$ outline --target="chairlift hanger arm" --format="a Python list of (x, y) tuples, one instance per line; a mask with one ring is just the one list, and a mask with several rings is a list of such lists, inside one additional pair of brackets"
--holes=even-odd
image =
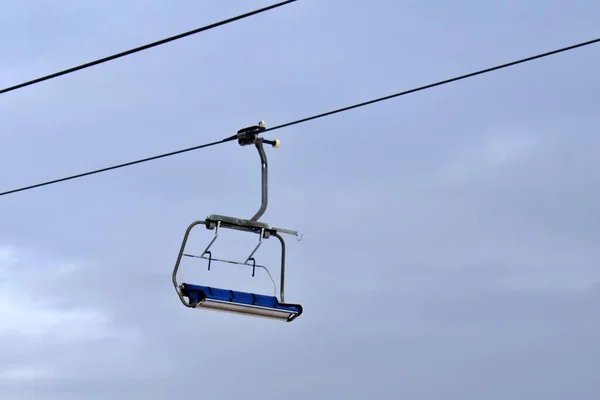
[(243, 146), (254, 144), (259, 154), (261, 162), (261, 205), (259, 209), (249, 221), (258, 221), (266, 210), (268, 203), (268, 163), (266, 154), (264, 150), (263, 143), (269, 144), (276, 148), (280, 145), (279, 139), (269, 140), (259, 137), (259, 134), (266, 129), (264, 121), (261, 120), (257, 125), (252, 126), (241, 129), (237, 132), (238, 142), (241, 146)]
[(268, 203), (268, 164), (266, 155), (261, 141), (257, 141), (255, 145), (257, 149), (260, 156), (261, 162), (261, 205), (259, 209), (251, 219), (251, 221), (258, 221), (263, 214), (266, 210)]
[(298, 232), (293, 230), (280, 228), (270, 227), (267, 223), (258, 221), (266, 210), (268, 203), (268, 163), (263, 144), (266, 143), (276, 148), (280, 146), (279, 139), (271, 140), (259, 137), (259, 134), (265, 130), (265, 123), (261, 120), (258, 124), (238, 130), (236, 136), (241, 147), (254, 144), (259, 154), (261, 162), (261, 205), (259, 209), (252, 218), (246, 219), (216, 214), (212, 214), (207, 217), (207, 229), (214, 229), (218, 223), (223, 228), (254, 232), (262, 235), (266, 238), (273, 232), (277, 232), (294, 235), (301, 241), (302, 235)]

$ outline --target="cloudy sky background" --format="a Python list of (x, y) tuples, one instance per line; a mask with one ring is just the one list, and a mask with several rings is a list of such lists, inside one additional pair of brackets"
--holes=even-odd
[[(286, 300), (303, 304), (306, 312), (292, 324), (184, 308), (177, 298), (169, 278), (187, 224), (212, 213), (251, 217), (260, 203), (258, 156), (254, 150), (234, 143), (0, 198), (0, 397), (10, 399), (166, 399), (198, 393), (222, 398), (305, 399), (309, 398), (516, 399), (597, 399), (600, 395), (600, 247), (600, 163), (598, 152), (600, 44), (275, 132), (283, 146), (268, 150), (270, 165), (270, 205), (263, 219), (272, 225), (302, 230), (304, 241), (289, 239)], [(376, 1), (304, 1), (145, 52), (0, 96), (0, 191), (216, 140), (263, 119), (274, 125), (596, 37), (599, 3), (591, 1), (514, 2)], [(266, 1), (187, 2), (21, 1), (3, 1), (0, 12), (0, 88), (270, 4)], [(273, 289), (264, 273), (250, 279), (250, 271), (223, 266), (206, 271), (204, 262), (185, 262), (185, 276), (196, 283), (268, 292)], [(255, 240), (232, 232), (217, 248), (221, 255), (242, 256)], [(268, 240), (260, 254), (276, 274), (277, 243)], [(189, 245), (201, 251), (211, 235), (199, 229)]]

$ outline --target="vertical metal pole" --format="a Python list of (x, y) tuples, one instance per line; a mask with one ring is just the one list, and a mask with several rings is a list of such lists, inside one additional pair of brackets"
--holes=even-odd
[(284, 240), (281, 235), (277, 232), (276, 232), (272, 235), (278, 238), (280, 242), (282, 247), (281, 254), (281, 266), (280, 287), (280, 302), (284, 304), (284, 288), (285, 272), (286, 246)]
[(267, 207), (268, 199), (268, 166), (266, 154), (264, 150), (262, 143), (259, 138), (255, 144), (257, 149), (260, 156), (262, 169), (261, 174), (261, 207), (257, 212), (251, 219), (251, 221), (257, 221), (264, 213)]

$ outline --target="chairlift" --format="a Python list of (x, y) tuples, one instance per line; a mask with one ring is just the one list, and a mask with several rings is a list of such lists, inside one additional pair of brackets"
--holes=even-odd
[[(254, 144), (259, 154), (262, 168), (261, 179), (262, 199), (260, 208), (252, 218), (246, 219), (214, 214), (209, 215), (206, 219), (192, 222), (186, 230), (172, 275), (172, 280), (177, 293), (181, 301), (186, 307), (198, 309), (209, 309), (277, 319), (291, 322), (303, 313), (301, 304), (284, 303), (284, 290), (286, 251), (286, 244), (281, 234), (295, 235), (298, 240), (302, 240), (302, 235), (294, 230), (272, 227), (268, 224), (259, 220), (266, 210), (268, 201), (268, 166), (267, 159), (263, 144), (267, 144), (277, 148), (280, 144), (279, 140), (268, 140), (258, 136), (266, 128), (263, 120), (256, 125), (244, 128), (237, 132), (238, 143), (242, 146)], [(214, 262), (227, 263), (252, 267), (253, 278), (257, 268), (265, 270), (273, 282), (275, 294), (271, 295), (260, 294), (193, 284), (184, 282), (178, 284), (177, 277), (181, 261), (183, 257), (199, 258), (207, 260), (209, 272)], [(258, 242), (252, 251), (244, 261), (231, 260), (214, 257), (210, 249), (217, 239), (221, 229), (231, 229), (250, 233), (258, 235)], [(272, 237), (277, 238), (281, 246), (281, 253), (279, 299), (276, 295), (276, 284), (266, 266), (257, 264), (254, 256), (264, 240)], [(191, 230), (198, 225), (203, 225), (209, 230), (214, 230), (214, 236), (202, 253), (198, 255), (185, 253), (186, 243)]]

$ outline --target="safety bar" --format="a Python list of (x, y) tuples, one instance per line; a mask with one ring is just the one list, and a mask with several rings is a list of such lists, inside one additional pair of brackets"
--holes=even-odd
[(214, 258), (210, 253), (209, 257), (200, 256), (189, 254), (184, 253), (183, 256), (193, 258), (197, 258), (204, 259), (208, 260), (208, 270), (210, 270), (211, 262), (219, 262), (232, 264), (246, 266), (252, 266), (252, 276), (255, 277), (255, 269), (258, 268), (262, 269), (266, 272), (270, 279), (273, 284), (274, 292), (274, 296), (276, 296), (276, 284), (270, 272), (266, 266), (257, 264), (256, 263), (254, 258), (250, 258), (252, 261), (251, 265), (247, 262), (241, 262), (233, 260)]

